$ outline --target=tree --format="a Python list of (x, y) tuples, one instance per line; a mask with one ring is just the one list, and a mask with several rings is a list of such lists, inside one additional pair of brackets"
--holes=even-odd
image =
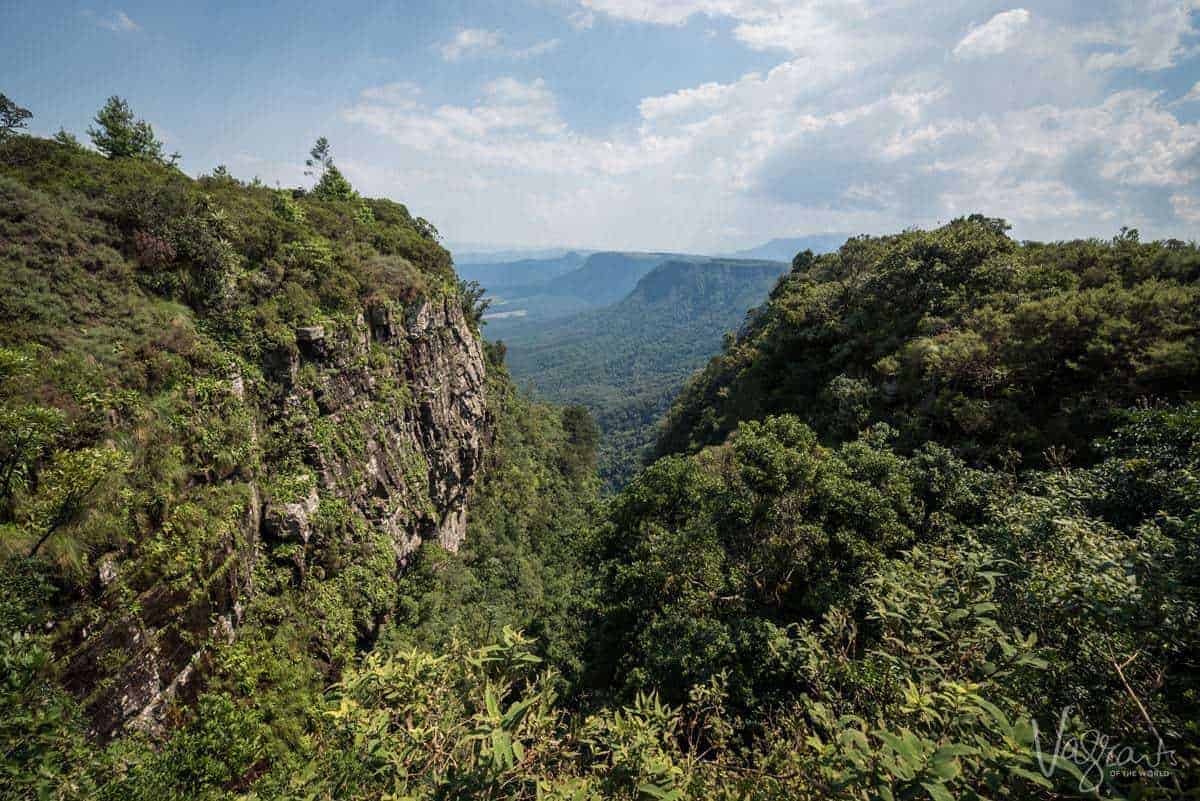
[(459, 287), (460, 297), (464, 314), (470, 324), (476, 327), (480, 324), (486, 311), (491, 304), (491, 300), (486, 298), (486, 289), (475, 280), (467, 281), (459, 280)]
[(334, 165), (330, 162), (322, 174), (320, 179), (311, 192), (314, 197), (324, 200), (353, 200), (357, 198), (357, 194), (349, 182)]
[(214, 169), (212, 173), (211, 178), (217, 181), (237, 183), (237, 179), (232, 175), (225, 164), (218, 164)]
[(82, 145), (74, 135), (60, 127), (60, 130), (53, 136), (53, 140), (61, 144), (74, 149), (82, 149)]
[(110, 97), (94, 119), (97, 127), (89, 127), (88, 133), (97, 149), (110, 158), (134, 158), (174, 164), (180, 156), (176, 153), (169, 158), (164, 157), (163, 143), (155, 137), (152, 126), (144, 120), (136, 119), (126, 100), (114, 95)]
[(597, 453), (600, 437), (600, 431), (593, 417), (586, 407), (579, 405), (570, 405), (563, 408), (561, 419), (566, 439), (560, 459), (563, 470), (573, 477), (579, 478), (590, 474), (595, 470)]
[(4, 94), (0, 93), (0, 142), (19, 130), (27, 127), (27, 120), (32, 117), (32, 113), (28, 110), (17, 105)]
[[(305, 175), (319, 178), (312, 190), (312, 195), (320, 200), (354, 201), (359, 199), (356, 191), (334, 164), (331, 147), (327, 138), (322, 136), (318, 138), (310, 152), (310, 156), (306, 161)], [(369, 208), (363, 217), (370, 217)]]
[(333, 163), (330, 145), (326, 137), (322, 136), (318, 138), (310, 152), (310, 158), (306, 160), (306, 168), (305, 175), (316, 176), (319, 170), (322, 174), (333, 167)]

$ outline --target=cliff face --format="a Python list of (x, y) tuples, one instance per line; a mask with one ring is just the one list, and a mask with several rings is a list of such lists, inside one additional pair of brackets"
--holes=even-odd
[[(213, 646), (235, 640), (245, 607), (259, 590), (254, 579), (258, 563), (288, 552), (299, 586), (308, 579), (316, 518), (324, 501), (342, 501), (389, 538), (399, 572), (422, 541), (433, 540), (455, 552), (465, 536), (467, 495), (476, 478), (491, 428), (484, 392), (485, 367), (478, 337), (469, 327), (456, 296), (408, 304), (374, 303), (340, 326), (308, 326), (296, 330), (296, 346), (273, 354), (254, 393), (240, 373), (228, 379), (231, 408), (249, 411), (253, 422), (247, 434), (258, 452), (267, 438), (296, 444), (312, 479), (290, 494), (261, 484), (257, 470), (244, 466), (212, 483), (223, 499), (214, 511), (224, 516), (223, 535), (206, 544), (199, 572), (174, 578), (154, 572), (114, 580), (133, 562), (117, 552), (99, 561), (93, 619), (104, 624), (79, 626), (68, 633), (67, 686), (84, 699), (98, 735), (109, 735), (124, 727), (157, 728), (169, 703), (194, 697)], [(336, 568), (320, 565), (323, 579)]]
[(317, 415), (301, 418), (300, 430), (291, 432), (305, 444), (306, 459), (317, 475), (316, 485), (301, 502), (268, 503), (265, 518), (268, 532), (283, 536), (304, 532), (320, 493), (345, 499), (370, 522), (389, 533), (400, 564), (423, 540), (435, 539), (445, 548), (456, 551), (465, 533), (466, 494), (476, 475), (489, 426), (484, 394), (484, 361), (477, 336), (471, 331), (455, 297), (409, 305), (374, 304), (338, 331), (315, 325), (297, 331), (298, 349), (284, 354), (282, 369), (273, 374), (284, 394), (274, 411), (276, 419), (286, 419), (288, 409), (315, 407)]

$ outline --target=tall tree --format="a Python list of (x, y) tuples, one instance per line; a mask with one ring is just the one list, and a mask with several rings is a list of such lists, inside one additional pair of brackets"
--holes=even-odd
[(305, 174), (314, 177), (333, 168), (333, 162), (330, 144), (325, 136), (318, 138), (310, 152), (310, 156), (305, 162), (307, 167)]
[(19, 106), (4, 94), (0, 93), (0, 141), (6, 139), (16, 131), (27, 127), (27, 120), (31, 118), (32, 114), (29, 110)]
[(110, 158), (137, 158), (172, 164), (180, 157), (177, 153), (168, 158), (164, 156), (163, 143), (156, 138), (152, 126), (144, 120), (136, 118), (126, 100), (115, 95), (110, 97), (94, 119), (97, 127), (89, 127), (88, 133), (97, 149)]

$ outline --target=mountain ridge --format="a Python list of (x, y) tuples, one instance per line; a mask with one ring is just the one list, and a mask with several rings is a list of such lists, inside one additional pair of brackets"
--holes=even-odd
[(642, 451), (653, 439), (654, 427), (687, 376), (716, 353), (725, 334), (741, 325), (749, 308), (763, 301), (776, 281), (789, 267), (781, 262), (687, 257), (662, 261), (646, 272), (618, 303), (543, 323), (527, 322), (512, 324), (504, 333), (508, 364), (515, 378), (532, 382), (542, 396), (558, 403), (580, 403), (594, 414), (601, 429), (600, 472), (610, 488), (619, 486), (633, 473)]

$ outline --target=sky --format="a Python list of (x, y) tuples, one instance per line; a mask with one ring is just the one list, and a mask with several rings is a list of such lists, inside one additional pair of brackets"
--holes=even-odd
[(1083, 0), (931, 2), (924, 0), (430, 0), (426, 2), (82, 2), (0, 2), (0, 91), (32, 111), (31, 132), (46, 136), (63, 127), (81, 137), (106, 96), (120, 94), (151, 124), (191, 175), (225, 164), (235, 176), (286, 186), (305, 185), (303, 159), (317, 136), (329, 137), (336, 163), (363, 194), (394, 198), (433, 222), (453, 248), (556, 247), (727, 252), (775, 239), (822, 232), (883, 233), (942, 222), (975, 212), (1008, 219), (1019, 239), (1110, 238), (1123, 226), (1137, 227), (1145, 238), (1200, 239), (1200, 0)]

